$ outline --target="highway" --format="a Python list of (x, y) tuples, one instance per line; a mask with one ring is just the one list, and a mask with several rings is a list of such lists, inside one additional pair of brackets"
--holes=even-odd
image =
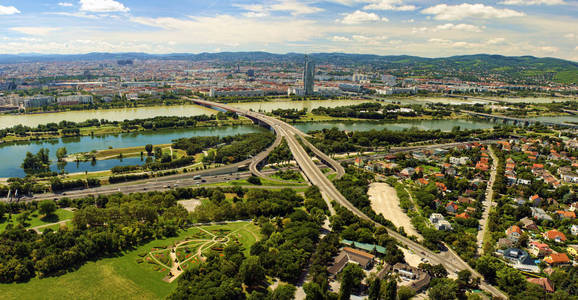
[[(198, 187), (215, 188), (220, 186), (211, 184), (228, 182), (234, 180), (239, 180), (246, 179), (253, 175), (250, 171), (228, 174), (204, 176), (200, 179), (193, 179), (193, 175), (183, 176), (172, 176), (153, 178), (145, 180), (103, 186), (94, 188), (73, 190), (62, 193), (52, 193), (38, 194), (31, 197), (26, 197), (20, 198), (19, 202), (24, 202), (39, 201), (49, 199), (58, 199), (66, 197), (71, 199), (110, 194), (117, 193), (131, 193), (153, 191), (164, 191), (179, 187)], [(284, 188), (281, 186), (254, 186), (244, 186), (242, 187), (256, 188), (275, 189)], [(278, 170), (268, 170), (261, 173), (265, 176), (270, 176)], [(301, 187), (308, 187), (304, 183)]]
[[(352, 212), (358, 217), (372, 222), (377, 226), (384, 226), (375, 222), (353, 205), (345, 198), (315, 164), (310, 156), (297, 139), (296, 136), (305, 137), (306, 135), (290, 125), (277, 119), (266, 116), (262, 114), (249, 111), (245, 111), (222, 104), (201, 100), (195, 100), (196, 103), (211, 107), (216, 107), (235, 112), (266, 124), (278, 134), (285, 138), (297, 163), (309, 181), (320, 189), (324, 199), (330, 208), (331, 215), (335, 213), (331, 203), (331, 199)], [(438, 254), (390, 229), (387, 229), (388, 233), (400, 243), (417, 253), (427, 258), (434, 264), (441, 264), (451, 272), (457, 272), (461, 270), (469, 270), (475, 276), (482, 278), (484, 277), (472, 268), (455, 253), (448, 248), (448, 251)], [(338, 174), (344, 171), (339, 162), (334, 160), (308, 144), (305, 138), (302, 138), (306, 145), (322, 160), (329, 164)], [(482, 280), (480, 287), (491, 294), (495, 297), (500, 298), (507, 299), (506, 295), (494, 287)]]
[[(384, 226), (375, 222), (349, 202), (323, 173), (297, 139), (299, 137), (304, 144), (322, 161), (336, 171), (338, 177), (344, 176), (345, 171), (341, 164), (316, 148), (306, 140), (307, 135), (290, 125), (277, 119), (258, 113), (235, 108), (224, 104), (197, 99), (190, 99), (194, 103), (209, 107), (230, 111), (249, 118), (255, 122), (268, 127), (276, 132), (277, 136), (275, 143), (280, 143), (281, 139), (285, 138), (296, 162), (308, 181), (319, 188), (323, 197), (327, 204), (332, 215), (336, 213), (330, 202), (334, 201), (346, 208), (360, 218), (372, 222), (377, 226)], [(208, 174), (203, 176), (204, 184), (233, 180), (250, 177), (255, 172), (266, 176), (269, 172), (262, 172), (257, 169), (258, 164), (275, 148), (271, 146), (264, 152), (250, 159), (236, 164), (215, 169), (164, 177), (117, 185), (112, 185), (91, 189), (69, 192), (64, 195), (51, 194), (39, 195), (24, 201), (35, 201), (43, 199), (60, 198), (64, 196), (74, 198), (101, 194), (119, 192), (125, 193), (140, 192), (151, 190), (164, 190), (178, 186), (194, 186), (202, 183), (192, 178), (195, 174)], [(474, 276), (483, 277), (474, 270), (455, 253), (450, 250), (438, 254), (388, 228), (387, 232), (401, 244), (435, 264), (441, 264), (450, 272), (456, 272), (462, 270), (470, 270)], [(506, 295), (484, 281), (481, 282), (480, 287), (498, 298), (508, 299)], [(234, 176), (232, 174), (237, 172), (238, 167), (249, 165), (251, 170)]]

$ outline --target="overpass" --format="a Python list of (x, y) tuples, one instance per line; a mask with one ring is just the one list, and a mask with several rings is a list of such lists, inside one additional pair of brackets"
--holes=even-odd
[[(206, 101), (204, 100), (194, 99), (193, 102), (200, 105), (227, 110), (249, 118), (275, 131), (278, 136), (283, 136), (286, 140), (291, 151), (298, 165), (305, 175), (308, 181), (319, 188), (321, 193), (329, 208), (331, 214), (335, 214), (331, 201), (335, 202), (349, 210), (360, 218), (373, 223), (377, 226), (382, 227), (384, 226), (374, 221), (347, 200), (333, 184), (317, 166), (296, 137), (300, 137), (304, 144), (311, 149), (314, 154), (327, 163), (339, 174), (345, 173), (340, 163), (331, 158), (317, 149), (304, 138), (306, 135), (294, 127), (280, 120), (258, 113), (250, 111), (246, 111), (223, 104)], [(433, 264), (441, 264), (449, 270), (455, 272), (462, 270), (469, 270), (474, 276), (481, 277), (483, 276), (473, 269), (456, 254), (450, 250), (440, 254), (435, 253), (418, 243), (404, 236), (393, 230), (386, 228), (389, 235), (408, 248), (427, 257)], [(479, 286), (498, 298), (507, 298), (507, 296), (494, 287), (483, 281)]]
[(578, 129), (578, 125), (574, 124), (566, 123), (561, 123), (545, 121), (541, 121), (529, 119), (518, 118), (491, 114), (476, 112), (472, 111), (462, 110), (462, 112), (472, 116), (481, 118), (489, 120), (496, 122), (501, 121), (504, 123), (508, 123), (509, 122), (515, 125), (520, 125), (527, 126), (537, 124), (541, 124), (549, 126), (553, 126), (564, 127), (574, 129)]

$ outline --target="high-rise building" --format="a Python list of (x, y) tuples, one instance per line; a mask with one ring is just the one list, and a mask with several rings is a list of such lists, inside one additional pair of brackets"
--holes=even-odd
[(303, 78), (305, 95), (313, 95), (314, 93), (314, 81), (315, 67), (314, 63), (310, 57), (306, 55), (305, 60), (305, 65)]

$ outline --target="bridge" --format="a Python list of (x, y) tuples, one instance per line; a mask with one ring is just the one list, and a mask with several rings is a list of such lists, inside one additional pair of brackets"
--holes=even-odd
[(555, 126), (569, 128), (574, 129), (578, 129), (578, 124), (562, 123), (545, 121), (541, 121), (529, 119), (518, 118), (491, 114), (476, 112), (472, 111), (462, 110), (462, 112), (472, 116), (494, 121), (494, 122), (501, 121), (504, 123), (508, 123), (509, 122), (515, 125), (520, 125), (527, 126), (537, 124), (541, 124), (549, 126)]
[[(334, 201), (352, 212), (358, 217), (373, 223), (377, 226), (382, 227), (384, 226), (374, 221), (347, 200), (317, 166), (307, 152), (298, 139), (316, 155), (320, 159), (332, 167), (341, 177), (345, 172), (341, 164), (320, 151), (305, 139), (306, 135), (294, 127), (280, 120), (258, 113), (250, 111), (246, 111), (223, 104), (197, 99), (191, 99), (192, 102), (203, 106), (222, 109), (237, 113), (238, 115), (246, 117), (276, 132), (277, 136), (282, 136), (286, 141), (298, 165), (303, 172), (310, 183), (318, 187), (332, 214), (336, 214), (330, 202)], [(451, 272), (456, 272), (462, 270), (469, 270), (474, 276), (483, 277), (478, 272), (473, 269), (454, 252), (450, 250), (437, 254), (418, 243), (406, 237), (391, 229), (387, 228), (388, 234), (408, 248), (426, 257), (434, 264), (441, 264)], [(508, 299), (506, 295), (494, 287), (483, 281), (479, 286), (498, 298)], [(257, 160), (263, 156), (259, 155), (255, 160)]]

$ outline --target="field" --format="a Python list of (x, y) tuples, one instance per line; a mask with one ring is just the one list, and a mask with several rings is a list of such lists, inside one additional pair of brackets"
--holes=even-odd
[[(55, 211), (54, 215), (46, 217), (39, 215), (38, 211), (35, 211), (30, 214), (27, 222), (25, 228), (30, 228), (58, 222), (70, 219), (73, 217), (73, 211), (63, 209), (59, 209)], [(7, 214), (5, 214), (5, 218), (0, 219), (0, 232), (4, 231), (6, 227), (10, 222), (14, 225), (18, 223), (16, 218), (21, 214), (12, 214), (10, 219)], [(59, 227), (58, 225), (55, 225), (50, 228), (55, 229)], [(47, 228), (43, 228), (41, 231), (45, 230)]]
[(247, 222), (236, 222), (223, 225), (213, 225), (198, 227), (194, 227), (180, 233), (178, 237), (162, 240), (156, 240), (139, 247), (135, 250), (126, 253), (122, 256), (104, 259), (94, 262), (89, 262), (80, 267), (77, 271), (61, 276), (41, 279), (34, 279), (27, 283), (19, 284), (0, 284), (0, 293), (2, 299), (143, 299), (159, 299), (164, 298), (176, 288), (178, 282), (168, 283), (163, 280), (167, 272), (154, 271), (154, 264), (142, 263), (136, 263), (140, 259), (154, 248), (160, 249), (168, 247), (184, 240), (199, 232), (199, 227), (209, 231), (218, 230), (226, 230), (233, 231), (241, 229), (239, 240), (245, 248), (245, 254), (248, 255), (250, 246), (255, 242), (258, 235), (258, 227)]

